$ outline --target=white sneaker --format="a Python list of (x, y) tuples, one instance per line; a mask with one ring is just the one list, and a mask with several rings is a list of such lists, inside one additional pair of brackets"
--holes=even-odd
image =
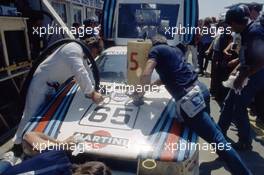
[(14, 155), (15, 154), (11, 151), (7, 152), (0, 156), (0, 160), (3, 161), (9, 162), (12, 166), (15, 164), (16, 158)]

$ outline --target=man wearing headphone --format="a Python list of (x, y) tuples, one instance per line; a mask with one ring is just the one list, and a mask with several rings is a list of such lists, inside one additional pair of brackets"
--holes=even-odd
[[(259, 22), (254, 22), (250, 21), (250, 15), (249, 10), (247, 6), (241, 6), (234, 7), (227, 11), (226, 17), (226, 21), (230, 26), (234, 32), (241, 34), (242, 44), (241, 49), (239, 54), (240, 64), (238, 68), (236, 73), (239, 73), (234, 82), (234, 88), (237, 90), (241, 90), (241, 95), (235, 93), (235, 90), (230, 90), (230, 91), (224, 103), (224, 106), (221, 113), (220, 119), (218, 123), (222, 130), (225, 135), (232, 120), (235, 119), (238, 130), (239, 141), (232, 146), (238, 150), (252, 150), (252, 142), (250, 134), (250, 126), (247, 109), (252, 100), (258, 92), (264, 89), (264, 26)], [(243, 85), (248, 77), (248, 83), (244, 88)]]

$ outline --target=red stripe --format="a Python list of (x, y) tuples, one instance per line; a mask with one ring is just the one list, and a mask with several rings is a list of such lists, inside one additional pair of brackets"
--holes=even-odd
[(59, 96), (60, 97), (57, 97), (56, 101), (53, 103), (51, 107), (46, 113), (38, 124), (36, 128), (35, 127), (34, 131), (39, 132), (43, 132), (46, 127), (48, 124), (50, 120), (56, 111), (63, 99), (72, 87), (74, 84), (74, 82), (71, 82)]
[[(173, 161), (175, 159), (175, 155), (177, 150), (173, 150), (173, 148), (177, 148), (179, 139), (180, 138), (181, 126), (178, 122), (174, 121), (170, 131), (168, 134), (167, 140), (166, 141), (163, 146), (164, 146), (163, 150), (161, 154), (160, 159), (164, 161)], [(168, 146), (165, 146), (166, 145)]]

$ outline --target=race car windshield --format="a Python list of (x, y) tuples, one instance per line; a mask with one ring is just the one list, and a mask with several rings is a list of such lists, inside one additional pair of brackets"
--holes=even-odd
[[(150, 38), (157, 34), (161, 34), (165, 35), (165, 29), (169, 27), (173, 27), (177, 25), (178, 14), (179, 10), (179, 5), (175, 4), (176, 5), (153, 4), (119, 4), (118, 27), (118, 38)], [(170, 34), (166, 34), (167, 39), (173, 39)]]
[(126, 82), (127, 78), (127, 70), (126, 66), (127, 64), (127, 60), (126, 55), (110, 55), (104, 54), (98, 59), (97, 63), (100, 75), (101, 81), (106, 82), (111, 82), (122, 83)]
[[(127, 83), (127, 55), (125, 54), (118, 55), (110, 53), (106, 53), (99, 57), (100, 58), (96, 61), (98, 68), (99, 72), (101, 81), (104, 82), (110, 82), (123, 83)], [(154, 71), (151, 78), (151, 81), (154, 81), (160, 78), (156, 71)]]

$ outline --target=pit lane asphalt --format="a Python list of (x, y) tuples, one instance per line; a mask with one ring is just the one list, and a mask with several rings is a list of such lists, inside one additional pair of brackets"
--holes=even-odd
[[(263, 175), (264, 173), (264, 124), (259, 122), (255, 122), (256, 118), (252, 116), (250, 116), (250, 120), (253, 139), (253, 149), (252, 151), (240, 152), (239, 153), (241, 157), (252, 172), (255, 175)], [(210, 151), (201, 150), (199, 153), (200, 173), (200, 175), (230, 175), (224, 162), (218, 159), (218, 158), (217, 154), (210, 153)], [(214, 119), (217, 123), (218, 122), (220, 114), (220, 108), (216, 101), (211, 98), (211, 115)], [(238, 139), (237, 135), (237, 131), (235, 127), (231, 126), (232, 127), (228, 130), (228, 134), (227, 134), (229, 138), (236, 142)], [(203, 82), (209, 87), (210, 87), (210, 78), (202, 77), (198, 78)], [(199, 142), (201, 143), (201, 144), (206, 142), (204, 140), (200, 138)]]

